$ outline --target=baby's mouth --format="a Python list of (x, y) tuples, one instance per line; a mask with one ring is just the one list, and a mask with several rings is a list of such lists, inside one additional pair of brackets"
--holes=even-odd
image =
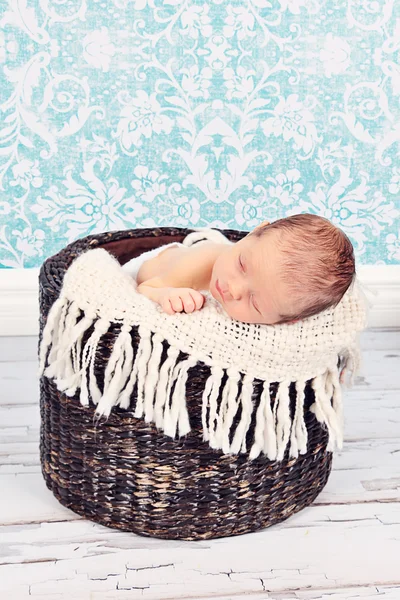
[(219, 282), (220, 281), (216, 280), (215, 287), (222, 301), (224, 301), (224, 296), (222, 291), (219, 285)]

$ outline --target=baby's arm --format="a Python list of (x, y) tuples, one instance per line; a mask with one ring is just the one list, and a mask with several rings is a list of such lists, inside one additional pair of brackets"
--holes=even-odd
[(137, 291), (152, 300), (158, 303), (164, 290), (165, 290), (166, 285), (164, 281), (161, 277), (154, 277), (137, 286)]
[(171, 314), (182, 311), (189, 312), (200, 309), (204, 303), (204, 297), (198, 290), (207, 288), (215, 256), (215, 250), (203, 244), (203, 247), (192, 248), (184, 251), (162, 275), (156, 276), (143, 282), (137, 287), (137, 291), (152, 300), (160, 304), (167, 313)]
[(153, 280), (149, 280), (138, 286), (138, 291), (150, 299), (159, 304), (166, 313), (171, 314), (182, 311), (190, 313), (203, 307), (205, 298), (200, 292), (191, 288), (175, 287), (156, 287), (162, 283)]

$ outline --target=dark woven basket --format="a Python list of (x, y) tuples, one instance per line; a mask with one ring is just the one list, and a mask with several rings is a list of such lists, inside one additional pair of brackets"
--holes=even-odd
[[(41, 421), (40, 452), (42, 471), (47, 486), (62, 504), (80, 515), (109, 527), (162, 538), (196, 540), (243, 534), (278, 523), (312, 503), (326, 484), (331, 469), (332, 453), (326, 452), (328, 433), (325, 425), (321, 425), (309, 409), (314, 400), (314, 393), (308, 381), (304, 409), (308, 438), (307, 453), (291, 460), (287, 449), (283, 462), (271, 461), (264, 455), (250, 461), (247, 454), (225, 455), (202, 440), (201, 417), (202, 393), (211, 369), (203, 363), (199, 363), (189, 371), (187, 383), (187, 402), (191, 431), (184, 438), (173, 440), (157, 430), (155, 426), (133, 416), (137, 386), (133, 389), (129, 411), (114, 406), (108, 421), (93, 425), (94, 405), (82, 406), (77, 395), (69, 397), (58, 391), (54, 383), (43, 376), (40, 381), (40, 401)], [(149, 249), (174, 241), (182, 241), (191, 229), (164, 227), (105, 233), (78, 240), (45, 261), (40, 272), (40, 340), (50, 307), (58, 297), (66, 269), (77, 256), (91, 248), (104, 247), (123, 263)], [(103, 338), (96, 356), (96, 374), (103, 372), (120, 327), (114, 324)], [(231, 230), (220, 230), (232, 241), (238, 241), (248, 233)], [(257, 408), (262, 392), (261, 381), (255, 380), (253, 400)], [(296, 392), (292, 383), (290, 391), (292, 417), (295, 409)], [(133, 328), (132, 335), (134, 347), (139, 343), (137, 328)], [(271, 406), (275, 401), (276, 385), (271, 384)], [(252, 421), (248, 436), (253, 434), (255, 425)], [(167, 347), (166, 341), (161, 361), (166, 357)]]

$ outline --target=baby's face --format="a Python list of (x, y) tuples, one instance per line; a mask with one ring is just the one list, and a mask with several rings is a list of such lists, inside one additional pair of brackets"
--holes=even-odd
[[(279, 322), (285, 315), (293, 314), (294, 309), (292, 299), (289, 292), (280, 275), (280, 257), (276, 242), (277, 231), (272, 231), (261, 239), (247, 236), (233, 245), (221, 245), (221, 252), (214, 263), (209, 288), (212, 295), (223, 307), (230, 317), (243, 322), (273, 325)], [(222, 297), (216, 286), (217, 282), (223, 293)]]

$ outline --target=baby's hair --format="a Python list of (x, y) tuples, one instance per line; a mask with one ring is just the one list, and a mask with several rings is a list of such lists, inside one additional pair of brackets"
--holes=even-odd
[(277, 243), (282, 255), (282, 274), (283, 280), (289, 287), (290, 292), (295, 299), (299, 299), (306, 292), (310, 293), (311, 301), (305, 306), (301, 306), (296, 314), (290, 315), (282, 315), (279, 324), (285, 323), (296, 319), (303, 319), (317, 314), (322, 311), (336, 306), (353, 283), (356, 276), (354, 250), (351, 242), (345, 233), (325, 218), (312, 214), (299, 214), (280, 219), (270, 224), (262, 225), (250, 233), (258, 239), (275, 230), (284, 233), (278, 237)]

